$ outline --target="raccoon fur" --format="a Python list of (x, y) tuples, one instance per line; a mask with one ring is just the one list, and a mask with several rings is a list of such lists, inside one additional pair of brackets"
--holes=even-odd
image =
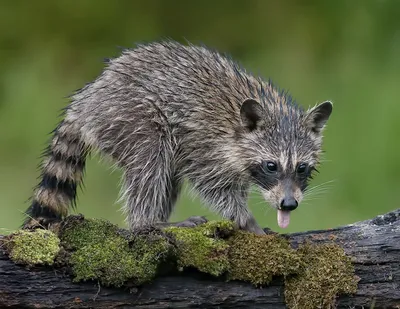
[(289, 215), (300, 203), (308, 181), (320, 160), (322, 131), (332, 111), (332, 103), (328, 101), (306, 110), (297, 105), (288, 94), (276, 88), (271, 82), (252, 76), (230, 58), (208, 48), (168, 41), (140, 45), (124, 51), (122, 55), (109, 61), (100, 76), (73, 95), (70, 105), (66, 107), (64, 118), (55, 130), (41, 167), (41, 181), (34, 191), (24, 227), (41, 226), (47, 227), (65, 217), (75, 200), (77, 188), (82, 181), (86, 157), (92, 150), (111, 158), (123, 172), (122, 196), (128, 224), (131, 229), (168, 221), (185, 178), (205, 203), (224, 218), (233, 220), (240, 228), (260, 234), (264, 233), (247, 207), (248, 190), (251, 185), (258, 187), (266, 201), (277, 210), (278, 226), (285, 228), (289, 223)]

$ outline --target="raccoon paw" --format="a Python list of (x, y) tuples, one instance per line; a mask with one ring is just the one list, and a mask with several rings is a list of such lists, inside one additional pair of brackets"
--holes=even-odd
[(192, 216), (185, 220), (180, 222), (175, 223), (172, 225), (179, 227), (194, 227), (205, 223), (209, 221), (203, 216)]
[(280, 234), (267, 227), (265, 228), (263, 228), (264, 233), (268, 235), (276, 235)]
[(61, 222), (61, 220), (52, 218), (46, 218), (40, 217), (42, 218), (28, 218), (23, 224), (21, 228), (26, 230), (45, 229), (52, 230), (56, 230)]
[(240, 229), (259, 235), (265, 235), (266, 233), (264, 230), (259, 227), (254, 218), (251, 218), (247, 220), (246, 223), (242, 226), (239, 225)]

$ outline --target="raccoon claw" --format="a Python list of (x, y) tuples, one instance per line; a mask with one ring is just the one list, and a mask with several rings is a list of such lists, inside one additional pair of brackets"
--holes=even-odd
[(250, 218), (249, 221), (248, 219), (244, 225), (239, 225), (240, 229), (245, 231), (259, 235), (265, 235), (266, 233), (264, 230), (259, 227), (254, 218)]
[(185, 220), (180, 222), (175, 223), (172, 225), (179, 227), (194, 227), (205, 223), (209, 221), (203, 216), (192, 216)]
[(267, 228), (263, 228), (264, 233), (267, 235), (273, 235), (277, 236), (279, 235), (281, 237), (286, 238), (284, 239), (289, 240), (290, 238), (289, 234), (281, 234), (272, 230), (272, 229), (265, 227)]
[(275, 235), (280, 234), (276, 232), (271, 229), (266, 227), (267, 228), (263, 228), (264, 233), (268, 235)]
[(45, 229), (52, 230), (56, 230), (61, 221), (61, 220), (45, 218), (40, 218), (34, 219), (28, 218), (21, 227), (22, 229), (26, 230)]
[(257, 235), (263, 235), (267, 234), (264, 230), (257, 226), (258, 227), (247, 227), (243, 230), (245, 230), (249, 232), (253, 233)]

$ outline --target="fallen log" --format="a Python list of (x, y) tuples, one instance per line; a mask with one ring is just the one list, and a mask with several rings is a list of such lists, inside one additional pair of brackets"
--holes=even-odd
[[(226, 282), (220, 279), (194, 271), (189, 271), (179, 274), (158, 277), (151, 283), (136, 287), (115, 288), (105, 287), (95, 282), (73, 283), (62, 268), (40, 267), (27, 268), (15, 264), (8, 257), (4, 248), (0, 247), (0, 308), (275, 308), (286, 308), (284, 297), (284, 282), (282, 278), (275, 278), (268, 286), (257, 288), (248, 283), (236, 281)], [(357, 291), (354, 295), (339, 295), (336, 304), (338, 308), (400, 308), (400, 209), (372, 219), (333, 229), (290, 234), (286, 235), (293, 247), (308, 240), (313, 243), (338, 243), (352, 259), (355, 267), (356, 275), (360, 278)]]

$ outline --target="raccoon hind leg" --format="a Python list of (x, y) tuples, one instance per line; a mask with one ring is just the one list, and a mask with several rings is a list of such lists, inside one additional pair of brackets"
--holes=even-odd
[(181, 181), (177, 175), (174, 168), (173, 148), (170, 138), (166, 135), (154, 130), (154, 127), (150, 127), (143, 126), (141, 131), (130, 134), (130, 138), (122, 141), (118, 141), (118, 148), (111, 150), (112, 156), (117, 160), (118, 164), (123, 170), (123, 185), (121, 198), (124, 202), (123, 210), (127, 217), (127, 222), (131, 230), (150, 225), (157, 225), (158, 223), (167, 222), (177, 199), (181, 188)]

